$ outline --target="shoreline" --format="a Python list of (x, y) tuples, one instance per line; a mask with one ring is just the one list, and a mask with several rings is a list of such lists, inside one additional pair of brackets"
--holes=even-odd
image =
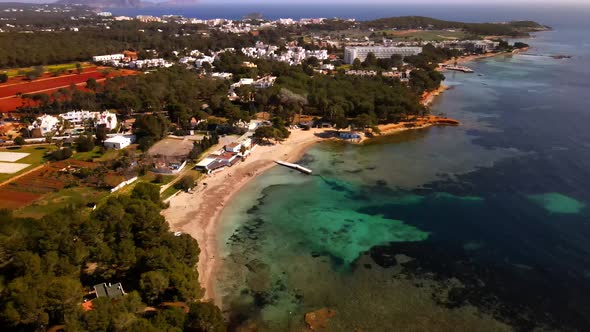
[[(224, 208), (242, 188), (255, 178), (276, 165), (275, 160), (281, 160), (289, 162), (296, 162), (312, 146), (322, 141), (335, 139), (334, 137), (322, 138), (319, 134), (324, 133), (328, 130), (318, 128), (307, 131), (299, 130), (291, 131), (291, 136), (284, 142), (273, 145), (258, 145), (247, 159), (218, 173), (211, 174), (202, 179), (197, 189), (190, 193), (182, 192), (169, 200), (170, 206), (161, 213), (166, 219), (172, 232), (179, 231), (190, 235), (197, 240), (200, 249), (199, 260), (197, 266), (200, 286), (205, 290), (202, 300), (212, 301), (221, 308), (222, 300), (215, 292), (215, 275), (221, 263), (218, 254), (218, 231), (220, 224), (220, 217)], [(459, 121), (449, 118), (430, 115), (410, 121), (383, 125), (378, 125), (382, 133), (376, 137), (390, 135), (409, 130), (422, 129), (439, 125), (460, 125)], [(441, 85), (438, 89), (425, 94), (420, 102), (425, 106), (430, 106), (437, 96), (448, 90), (449, 86)], [(464, 57), (457, 61), (465, 62), (509, 53), (494, 53), (483, 55)], [(352, 143), (361, 144), (375, 137), (362, 136), (361, 141)]]
[[(519, 53), (528, 51), (530, 47), (525, 47), (527, 48), (515, 49), (509, 52), (510, 51), (496, 52), (498, 53), (491, 52), (483, 54), (470, 55), (466, 56), (462, 56), (456, 59), (450, 59), (443, 62), (440, 64), (447, 65), (452, 65), (455, 61), (459, 64), (464, 64), (464, 63), (498, 56), (519, 54)], [(441, 71), (447, 71), (443, 68), (440, 68)]]
[[(337, 139), (333, 137), (319, 137), (330, 130), (316, 128), (308, 131), (300, 130), (291, 131), (291, 135), (287, 141), (273, 145), (258, 145), (247, 159), (218, 173), (207, 175), (200, 183), (196, 190), (190, 193), (183, 192), (171, 198), (169, 207), (161, 212), (168, 222), (171, 231), (175, 232), (179, 231), (188, 234), (198, 241), (200, 252), (197, 267), (200, 285), (205, 291), (202, 300), (208, 301), (212, 300), (216, 305), (221, 306), (223, 300), (215, 292), (215, 274), (218, 270), (221, 261), (218, 256), (218, 232), (222, 213), (224, 208), (242, 188), (255, 178), (276, 165), (275, 160), (281, 160), (289, 162), (295, 162), (302, 157), (309, 148), (319, 142)], [(437, 125), (456, 125), (460, 123), (456, 120), (430, 115), (413, 121), (379, 126), (382, 130), (381, 137), (408, 130), (421, 129)], [(365, 136), (359, 144), (371, 139)]]
[(405, 131), (423, 129), (435, 126), (455, 126), (460, 125), (460, 122), (451, 118), (432, 115), (421, 117), (408, 121), (389, 124), (377, 125), (381, 132), (380, 134), (372, 137), (363, 136), (358, 142), (349, 142), (352, 144), (362, 144), (370, 140), (378, 137), (391, 135)]
[(214, 276), (220, 263), (218, 256), (218, 228), (221, 214), (226, 204), (249, 182), (275, 165), (275, 160), (282, 160), (290, 162), (295, 162), (303, 155), (308, 148), (318, 142), (323, 141), (317, 134), (324, 131), (320, 129), (305, 131), (293, 131), (290, 138), (281, 144), (257, 146), (249, 157), (244, 161), (223, 171), (209, 175), (202, 180), (197, 189), (190, 193), (183, 192), (170, 199), (170, 206), (160, 213), (165, 217), (173, 232), (179, 231), (190, 235), (197, 240), (200, 249), (199, 260), (197, 267), (200, 285), (205, 289), (203, 300), (212, 300), (216, 305), (221, 305), (221, 299), (215, 294), (214, 285)]
[(426, 106), (430, 106), (434, 101), (436, 97), (443, 93), (447, 90), (451, 88), (450, 87), (443, 84), (441, 84), (438, 89), (428, 92), (424, 93), (424, 94), (421, 101), (422, 105)]

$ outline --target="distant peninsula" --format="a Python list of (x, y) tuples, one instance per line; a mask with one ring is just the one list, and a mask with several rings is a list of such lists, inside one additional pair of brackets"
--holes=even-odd
[(136, 8), (141, 7), (145, 3), (140, 0), (58, 0), (55, 4), (74, 5), (72, 4), (79, 5), (84, 5), (95, 8)]
[(421, 16), (403, 16), (397, 17), (383, 18), (362, 22), (366, 28), (377, 30), (399, 29), (400, 30), (423, 29), (460, 29), (468, 33), (475, 35), (512, 36), (526, 36), (530, 32), (551, 30), (551, 28), (533, 21), (516, 21), (493, 23), (467, 23), (463, 22), (442, 20)]

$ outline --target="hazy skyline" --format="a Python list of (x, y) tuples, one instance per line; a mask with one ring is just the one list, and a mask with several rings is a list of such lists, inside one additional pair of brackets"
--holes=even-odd
[[(406, 1), (396, 0), (366, 0), (361, 3), (357, 0), (323, 0), (319, 1), (315, 0), (281, 1), (279, 4), (277, 0), (193, 0), (194, 4), (213, 4), (228, 3), (244, 5), (250, 4), (255, 5), (281, 5), (312, 4), (318, 5), (331, 4), (349, 4), (367, 5), (376, 4), (383, 5), (387, 4), (408, 6), (407, 5), (430, 4), (442, 5), (443, 4), (470, 5), (483, 5), (490, 6), (511, 4), (509, 5), (551, 5), (557, 7), (567, 5), (590, 5), (589, 0), (561, 0), (557, 2), (554, 0), (498, 0), (494, 1), (486, 0), (448, 0), (444, 1), (430, 0), (413, 0), (411, 4)], [(18, 2), (23, 3), (51, 3), (56, 1), (50, 0), (0, 0), (0, 3)], [(168, 0), (141, 0), (147, 2), (165, 2)]]

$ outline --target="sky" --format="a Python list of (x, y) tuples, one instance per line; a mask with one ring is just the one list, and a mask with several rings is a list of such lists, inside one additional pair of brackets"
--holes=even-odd
[[(398, 4), (402, 5), (431, 4), (441, 5), (446, 4), (484, 5), (498, 5), (502, 4), (521, 5), (529, 4), (534, 5), (542, 4), (565, 5), (590, 5), (590, 0), (413, 0), (410, 2), (404, 0), (316, 0), (194, 0), (195, 3), (212, 4), (226, 3), (241, 4), (255, 4), (276, 5), (281, 4), (294, 5), (306, 3), (307, 4), (360, 4), (364, 5), (379, 4), (389, 4), (393, 5)], [(0, 3), (11, 2), (46, 3), (55, 2), (52, 0), (0, 0)], [(145, 0), (152, 2), (163, 2), (167, 0)]]
[[(450, 4), (488, 5), (507, 4), (550, 4), (589, 4), (590, 0), (413, 0), (409, 1), (405, 0), (195, 0), (195, 2), (200, 3), (214, 4), (221, 3), (248, 4), (271, 4), (276, 5), (281, 4), (296, 5), (301, 3), (324, 4), (356, 4), (363, 5), (378, 4), (405, 5), (428, 4), (435, 4), (439, 5)], [(150, 0), (156, 2), (165, 1), (163, 0)]]

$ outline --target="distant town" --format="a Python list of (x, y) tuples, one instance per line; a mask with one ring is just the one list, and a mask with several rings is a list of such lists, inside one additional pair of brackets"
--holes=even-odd
[[(244, 135), (220, 147), (221, 152), (200, 156), (200, 161), (189, 157), (192, 143), (186, 146), (179, 155), (164, 157), (152, 162), (153, 168), (179, 171), (192, 159), (195, 169), (207, 173), (231, 166), (238, 160), (245, 158), (260, 139), (285, 137), (282, 126), (304, 128), (326, 126), (348, 130), (336, 136), (348, 140), (358, 140), (375, 134), (387, 116), (369, 113), (361, 122), (343, 114), (315, 115), (320, 105), (310, 107), (310, 97), (296, 92), (285, 81), (294, 72), (302, 70), (309, 78), (319, 74), (328, 77), (357, 77), (371, 81), (379, 77), (405, 85), (408, 91), (418, 91), (421, 98), (428, 101), (430, 91), (438, 90), (444, 69), (471, 73), (471, 68), (457, 65), (457, 59), (468, 56), (494, 54), (526, 48), (526, 44), (509, 45), (498, 37), (478, 37), (466, 28), (456, 28), (452, 22), (441, 23), (427, 18), (400, 18), (389, 23), (358, 22), (353, 19), (306, 18), (297, 20), (286, 18), (271, 20), (252, 18), (241, 20), (187, 18), (179, 15), (149, 16), (115, 16), (110, 12), (74, 5), (4, 5), (0, 35), (18, 39), (25, 34), (84, 35), (97, 29), (103, 31), (129, 29), (128, 22), (136, 22), (134, 36), (156, 41), (164, 34), (168, 38), (190, 38), (196, 35), (202, 42), (212, 38), (212, 34), (237, 37), (232, 47), (194, 48), (130, 48), (107, 54), (93, 54), (84, 61), (35, 65), (29, 68), (9, 69), (2, 74), (0, 86), (0, 109), (3, 113), (0, 132), (0, 144), (5, 146), (31, 144), (55, 144), (59, 150), (74, 148), (88, 136), (105, 149), (121, 150), (139, 143), (147, 148), (169, 134), (176, 139), (187, 139), (196, 144), (204, 138), (234, 132)], [(181, 116), (171, 110), (157, 109), (141, 110), (141, 102), (126, 107), (122, 96), (112, 96), (108, 89), (122, 87), (118, 94), (127, 90), (125, 82), (141, 74), (152, 75), (157, 69), (185, 70), (190, 80), (199, 80), (215, 87), (215, 97), (198, 97), (200, 107), (190, 110), (183, 104)], [(168, 132), (155, 136), (146, 144), (136, 119), (160, 114), (166, 116), (156, 121), (169, 121)], [(287, 118), (275, 112), (281, 119), (274, 121), (261, 105), (273, 99), (288, 101), (280, 108), (296, 112)], [(9, 166), (10, 174), (17, 175), (34, 167), (36, 163)], [(236, 119), (227, 119), (228, 108), (243, 109)], [(279, 126), (279, 131), (256, 134), (256, 128)], [(220, 102), (220, 97), (227, 100), (218, 112), (212, 109), (210, 104)], [(508, 23), (500, 23), (493, 29), (503, 30)], [(181, 32), (170, 35), (167, 26)], [(124, 176), (120, 182), (125, 184), (130, 176)], [(301, 114), (308, 107), (312, 114)], [(29, 24), (32, 19), (39, 20), (38, 24)], [(431, 71), (438, 74), (416, 74)], [(395, 25), (386, 29), (383, 24)], [(222, 132), (210, 128), (224, 128)], [(278, 64), (288, 65), (283, 70)]]

